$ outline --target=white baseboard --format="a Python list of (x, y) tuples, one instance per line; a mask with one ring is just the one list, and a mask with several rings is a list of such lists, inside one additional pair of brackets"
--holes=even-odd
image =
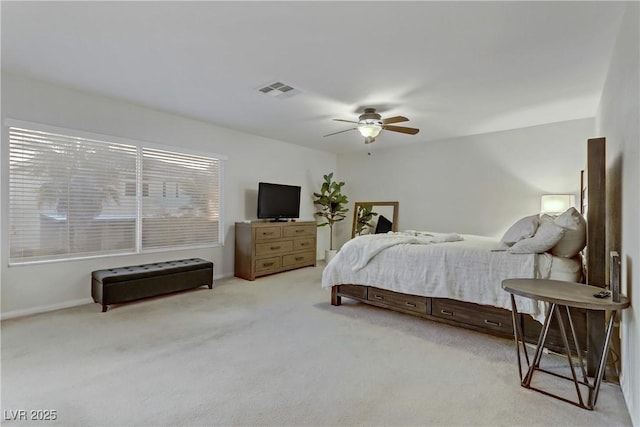
[(11, 311), (0, 314), (0, 319), (3, 320), (48, 312), (62, 309), (74, 307), (82, 305), (95, 303), (92, 298), (85, 298), (44, 306), (39, 306), (26, 309), (18, 310)]
[[(638, 400), (633, 398), (633, 393), (631, 385), (628, 376), (624, 370), (620, 376), (620, 384), (625, 401), (631, 418), (632, 424), (633, 426), (640, 425), (640, 409), (637, 405)], [(629, 369), (627, 367), (627, 372)]]
[[(10, 311), (5, 313), (0, 313), (0, 320), (4, 320), (47, 312), (89, 304), (95, 303), (92, 298), (84, 298), (82, 299), (73, 300), (51, 305), (34, 307), (26, 309)], [(233, 277), (233, 273), (223, 273), (225, 274), (214, 275), (214, 285), (216, 280)]]
[(228, 273), (225, 273), (212, 276), (215, 283), (215, 279), (216, 280), (228, 278), (234, 277), (234, 273), (232, 272)]

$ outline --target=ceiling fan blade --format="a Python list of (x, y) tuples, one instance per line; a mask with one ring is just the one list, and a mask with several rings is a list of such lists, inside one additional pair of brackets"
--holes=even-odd
[(341, 119), (334, 119), (332, 120), (337, 121), (351, 123), (359, 123), (356, 121), (347, 120)]
[(357, 129), (355, 127), (353, 128), (348, 129), (340, 131), (339, 131), (325, 135), (323, 136), (325, 137), (334, 135), (345, 132)]
[(407, 127), (397, 126), (392, 126), (384, 125), (382, 129), (397, 132), (414, 135), (418, 133), (420, 129)]
[(409, 119), (403, 116), (393, 116), (395, 117), (385, 118), (387, 119), (382, 119), (382, 123), (385, 124), (395, 123), (402, 122), (410, 120)]

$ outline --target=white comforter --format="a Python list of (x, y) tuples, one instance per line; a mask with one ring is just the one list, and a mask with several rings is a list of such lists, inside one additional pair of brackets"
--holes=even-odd
[(361, 236), (353, 239), (346, 243), (341, 250), (346, 262), (349, 263), (354, 271), (358, 271), (366, 266), (372, 258), (385, 249), (398, 245), (405, 244), (419, 244), (424, 245), (428, 244), (458, 241), (462, 240), (461, 236), (455, 233), (447, 234), (442, 234), (438, 233), (434, 234), (421, 234), (405, 232), (397, 233), (390, 233), (386, 234), (377, 234)]
[[(549, 278), (550, 262), (537, 264), (537, 257), (546, 254), (512, 254), (502, 250), (498, 239), (473, 235), (462, 235), (462, 240), (438, 242), (414, 236), (402, 236), (396, 233), (387, 235), (361, 236), (346, 243), (323, 271), (322, 286), (326, 288), (341, 284), (367, 285), (409, 294), (453, 299), (504, 308), (511, 310), (510, 294), (501, 288), (501, 281), (508, 278)], [(544, 304), (530, 299), (516, 297), (519, 311), (540, 320), (544, 318)], [(366, 253), (360, 247), (359, 239), (382, 240), (388, 239), (388, 244), (377, 242), (371, 245), (376, 248)]]

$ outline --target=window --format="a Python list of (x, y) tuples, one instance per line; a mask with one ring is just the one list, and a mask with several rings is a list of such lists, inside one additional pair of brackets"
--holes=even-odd
[[(220, 190), (222, 166), (221, 158), (161, 150), (133, 143), (112, 142), (38, 130), (36, 126), (9, 126), (9, 262), (14, 263), (105, 255), (221, 244)], [(175, 190), (175, 197), (167, 197), (167, 186)]]
[[(207, 244), (213, 239), (218, 242), (219, 202), (219, 163), (219, 159), (158, 150), (149, 148), (142, 148), (142, 182), (148, 185), (148, 194), (142, 201), (142, 248), (165, 248), (177, 246)], [(167, 197), (167, 183), (173, 183), (176, 188), (175, 197)]]

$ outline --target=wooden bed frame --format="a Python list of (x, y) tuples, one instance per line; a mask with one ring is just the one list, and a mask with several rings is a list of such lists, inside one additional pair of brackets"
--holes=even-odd
[[(395, 292), (370, 286), (345, 284), (331, 287), (331, 304), (339, 306), (343, 297), (380, 307), (494, 335), (513, 338), (513, 324), (510, 310), (450, 299), (418, 296)], [(587, 140), (587, 170), (581, 172), (581, 197), (580, 210), (586, 218), (587, 226), (587, 245), (583, 253), (586, 283), (601, 287), (606, 287), (606, 202), (605, 179), (606, 166), (605, 151), (605, 138), (595, 138)], [(604, 311), (572, 310), (572, 317), (581, 349), (586, 349), (587, 367), (590, 375), (596, 371), (605, 337), (605, 322)], [(519, 320), (526, 340), (536, 343), (542, 326), (529, 315), (519, 314)], [(563, 353), (564, 348), (560, 331), (555, 324), (549, 332), (546, 348)]]

